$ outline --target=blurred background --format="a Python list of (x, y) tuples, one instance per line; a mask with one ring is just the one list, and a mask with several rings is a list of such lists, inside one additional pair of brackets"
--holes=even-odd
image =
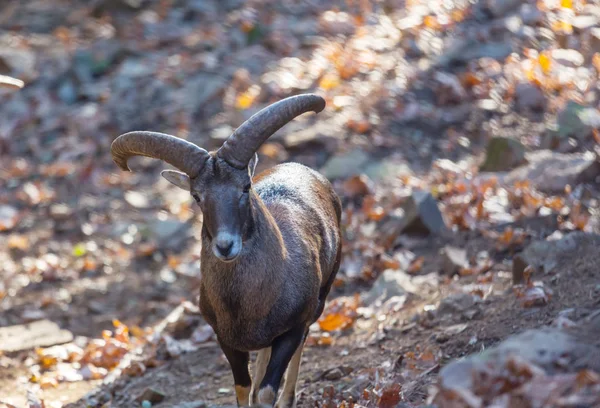
[[(260, 149), (259, 171), (285, 161), (297, 161), (320, 171), (333, 182), (344, 203), (344, 258), (326, 313), (311, 331), (299, 387), (301, 406), (422, 406), (428, 398), (443, 407), (450, 395), (467, 400), (482, 393), (504, 402), (523, 382), (499, 391), (461, 383), (452, 387), (439, 382), (439, 368), (455, 358), (483, 350), (519, 331), (549, 323), (567, 308), (578, 315), (559, 315), (572, 323), (597, 308), (598, 178), (600, 35), (600, 4), (587, 0), (347, 0), (343, 1), (257, 0), (3, 0), (0, 11), (0, 406), (14, 407), (191, 407), (235, 402), (230, 372), (209, 328), (195, 310), (200, 272), (200, 235), (202, 216), (188, 194), (159, 178), (162, 162), (138, 158), (131, 160), (132, 173), (120, 172), (110, 158), (110, 143), (123, 132), (145, 129), (174, 134), (210, 150), (216, 148), (247, 118), (269, 104), (295, 94), (314, 91), (327, 99), (327, 108), (318, 115), (304, 115), (282, 128)], [(597, 399), (599, 379), (591, 374), (584, 390)], [(526, 402), (540, 396), (525, 394)]]

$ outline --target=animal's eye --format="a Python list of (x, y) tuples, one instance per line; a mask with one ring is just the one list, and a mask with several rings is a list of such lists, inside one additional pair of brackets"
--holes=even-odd
[(200, 203), (201, 199), (199, 195), (196, 193), (192, 193), (192, 196), (197, 203)]
[(249, 193), (249, 192), (251, 188), (251, 184), (247, 184), (244, 188), (243, 192), (245, 193)]

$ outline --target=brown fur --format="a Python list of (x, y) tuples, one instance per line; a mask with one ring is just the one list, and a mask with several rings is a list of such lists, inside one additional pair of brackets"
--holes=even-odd
[(210, 234), (205, 227), (202, 232), (203, 246), (201, 257), (202, 268), (200, 305), (204, 316), (217, 334), (221, 342), (237, 350), (246, 351), (262, 349), (270, 346), (274, 338), (301, 323), (307, 327), (314, 322), (327, 294), (339, 256), (340, 244), (339, 224), (341, 212), (340, 202), (328, 181), (321, 175), (302, 165), (290, 163), (274, 167), (254, 178), (254, 190), (250, 197), (251, 214), (254, 230), (251, 236), (244, 240), (242, 252), (234, 262), (225, 263), (216, 258), (210, 250)]

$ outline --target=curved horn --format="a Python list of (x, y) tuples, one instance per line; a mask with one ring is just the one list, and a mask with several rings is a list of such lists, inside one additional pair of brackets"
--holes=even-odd
[(207, 151), (190, 142), (171, 135), (154, 132), (138, 131), (134, 131), (121, 135), (115, 139), (111, 146), (111, 153), (114, 161), (122, 170), (130, 171), (127, 162), (130, 157), (135, 156), (142, 156), (160, 159), (170, 164), (189, 175), (192, 178), (196, 177), (200, 172), (208, 155)]
[(267, 107), (256, 113), (235, 130), (218, 151), (217, 155), (234, 167), (242, 169), (246, 167), (255, 153), (266, 140), (274, 133), (296, 117), (306, 112), (311, 111), (318, 113), (324, 109), (326, 103), (322, 97), (314, 94), (305, 94), (286, 98)]

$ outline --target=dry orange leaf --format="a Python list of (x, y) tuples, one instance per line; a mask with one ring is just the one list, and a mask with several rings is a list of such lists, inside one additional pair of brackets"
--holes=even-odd
[(332, 73), (328, 73), (323, 76), (319, 82), (319, 87), (324, 90), (330, 90), (335, 88), (340, 85), (340, 79), (338, 75)]
[(369, 121), (362, 119), (358, 120), (350, 119), (347, 123), (347, 125), (349, 129), (358, 133), (361, 134), (367, 133), (371, 128)]
[(319, 325), (321, 330), (328, 331), (333, 331), (341, 329), (344, 329), (348, 327), (353, 323), (352, 318), (340, 313), (333, 313), (327, 315), (323, 318), (319, 320)]
[(592, 63), (594, 66), (597, 72), (600, 72), (600, 53), (595, 53), (592, 59)]
[(561, 0), (561, 2), (560, 3), (562, 8), (572, 9), (573, 7), (573, 1), (571, 0)]
[(424, 23), (425, 27), (430, 28), (434, 30), (438, 30), (442, 27), (441, 26), (437, 18), (434, 16), (428, 15), (430, 16), (425, 16), (423, 20), (423, 25)]
[(9, 236), (8, 241), (8, 247), (12, 249), (19, 249), (25, 251), (29, 246), (29, 242), (28, 237), (24, 235), (14, 234)]
[(552, 63), (550, 57), (545, 53), (541, 53), (538, 58), (538, 61), (542, 70), (542, 72), (546, 75), (550, 74)]

